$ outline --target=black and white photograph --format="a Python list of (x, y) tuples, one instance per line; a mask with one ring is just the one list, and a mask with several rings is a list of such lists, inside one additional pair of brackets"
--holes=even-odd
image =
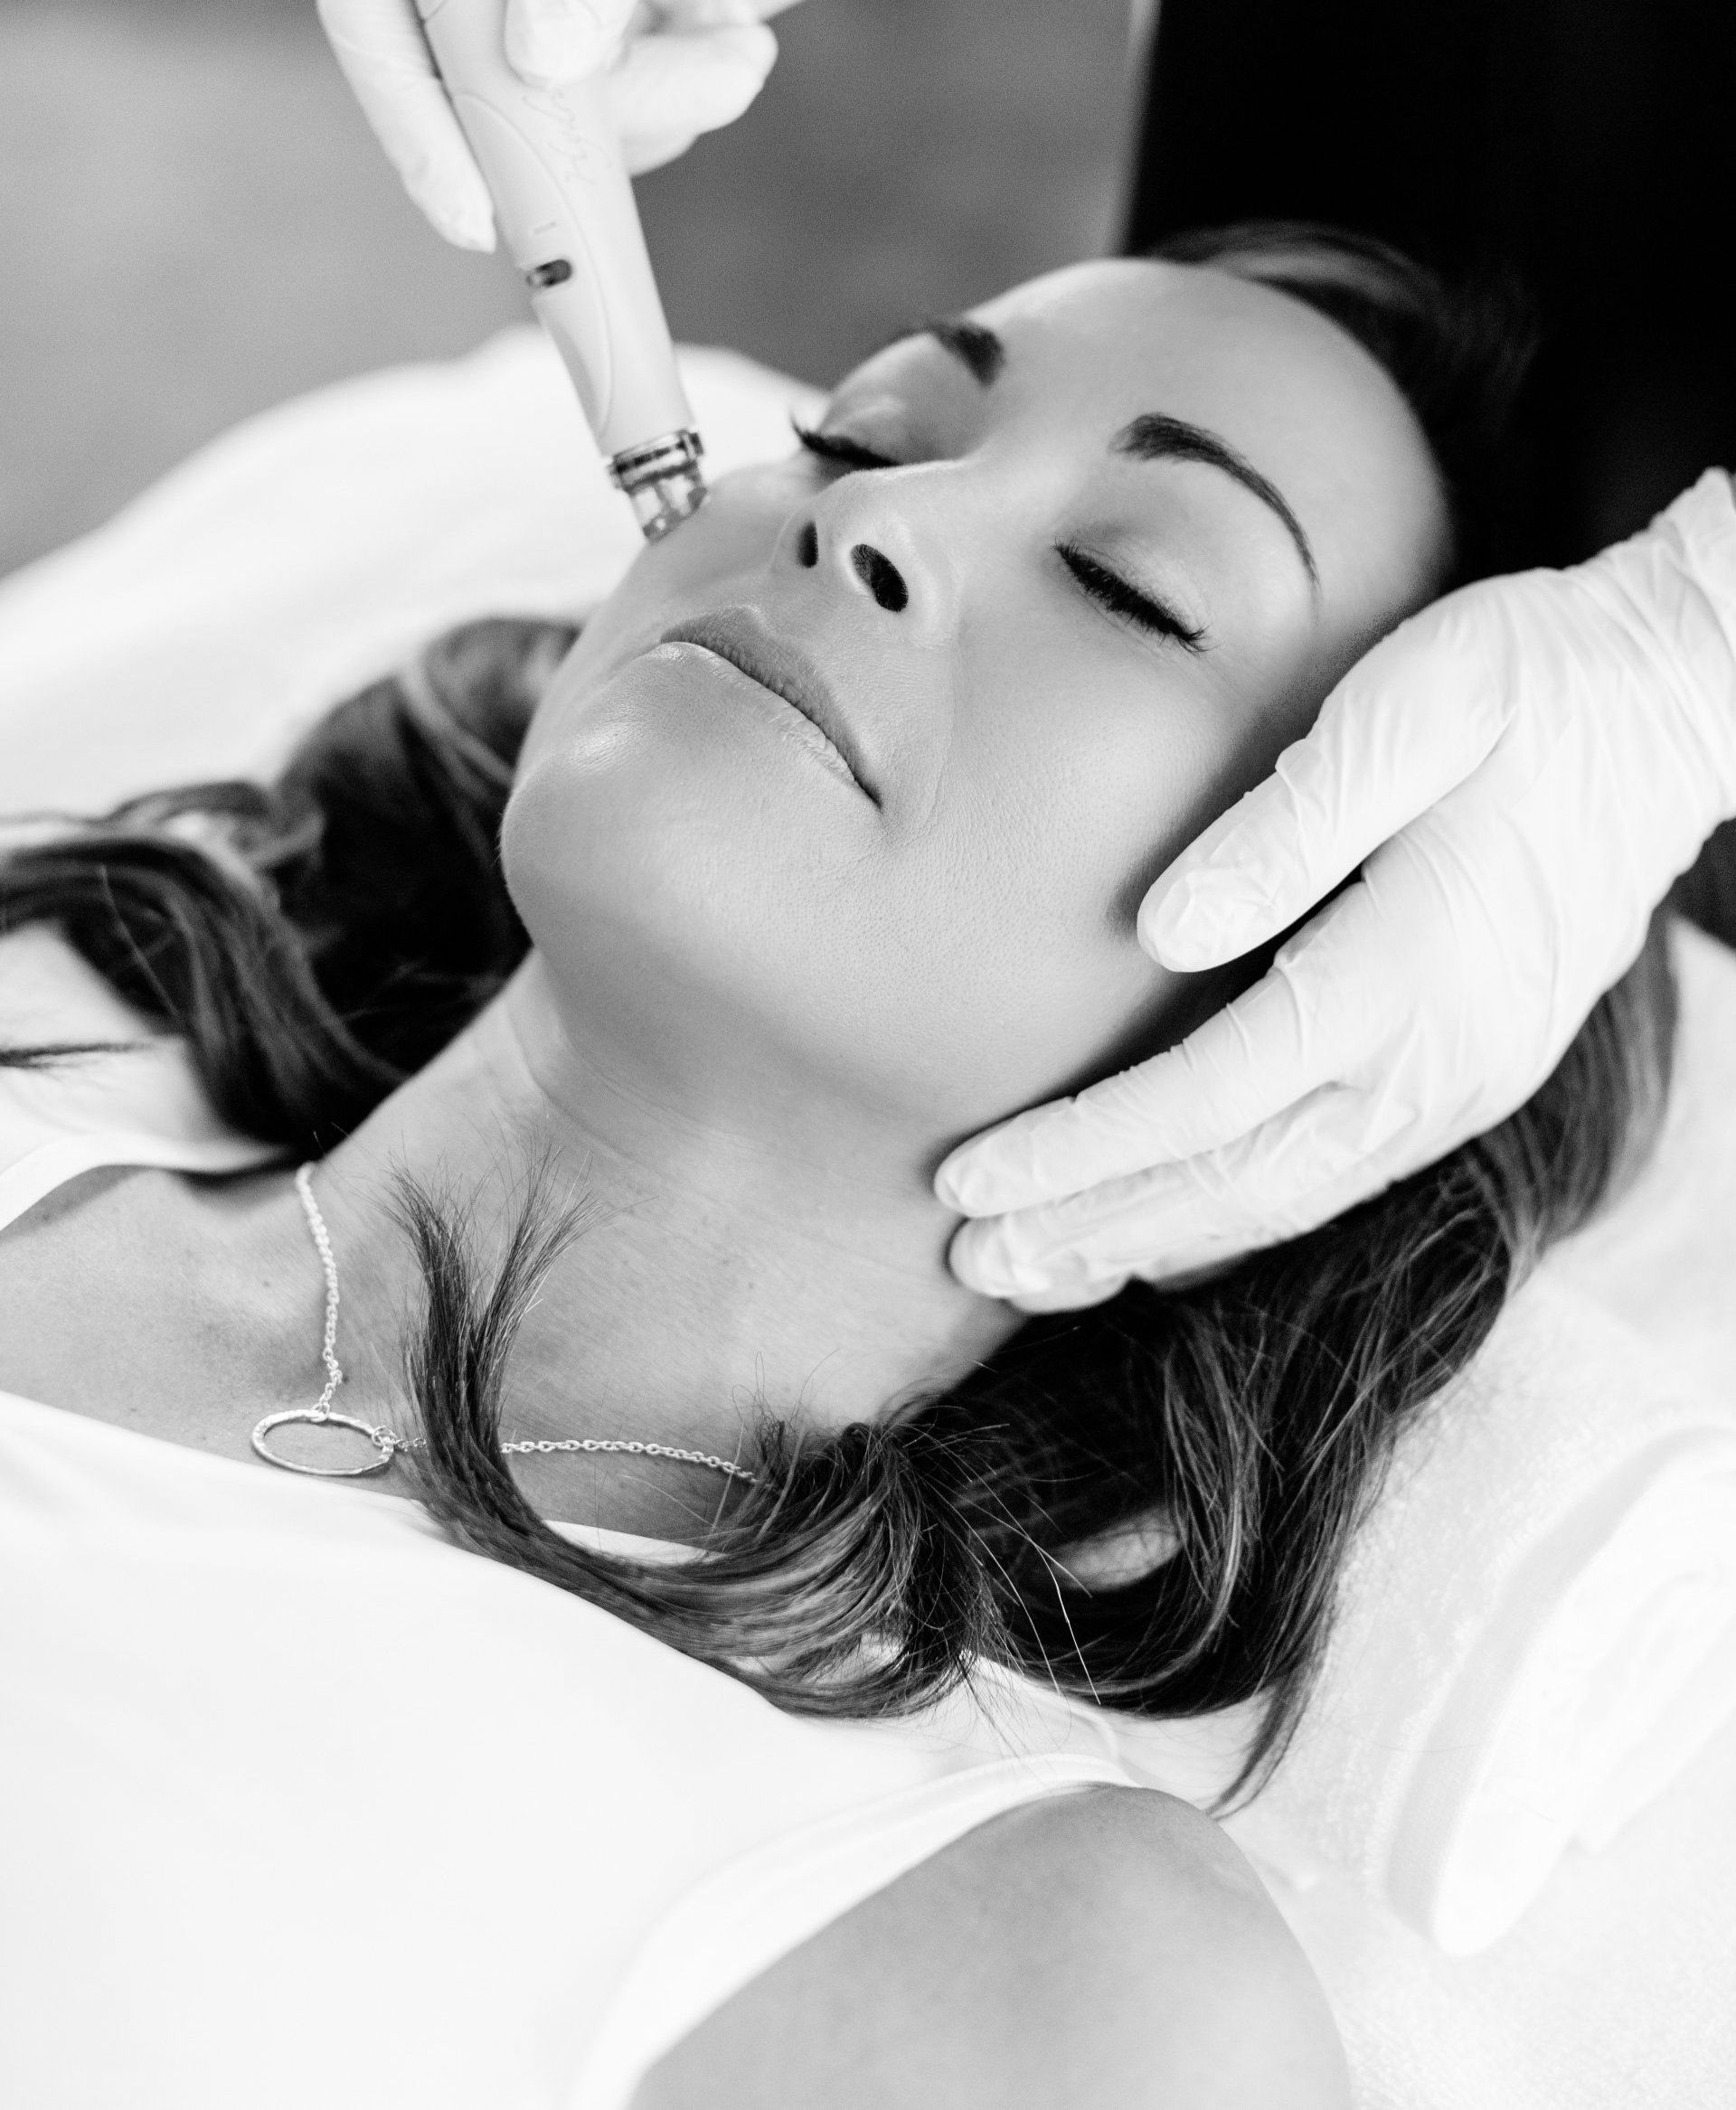
[(1724, 288), (1736, 243), (1736, 13), (1710, 0), (0, 0), (0, 2102), (8, 2110), (1736, 2110), (1736, 377)]

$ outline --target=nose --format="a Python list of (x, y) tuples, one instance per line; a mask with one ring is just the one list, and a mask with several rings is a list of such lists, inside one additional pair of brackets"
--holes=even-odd
[(780, 537), (775, 562), (816, 575), (851, 597), (867, 601), (912, 642), (928, 642), (946, 630), (954, 597), (951, 572), (936, 533), (919, 504), (900, 504), (889, 490), (875, 490), (866, 476), (843, 479), (789, 519)]

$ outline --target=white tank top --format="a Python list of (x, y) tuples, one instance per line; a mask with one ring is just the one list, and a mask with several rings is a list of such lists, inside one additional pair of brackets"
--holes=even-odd
[[(0, 2101), (36, 2110), (619, 2110), (652, 2063), (735, 1990), (849, 1907), (985, 1820), (1022, 1803), (1096, 1783), (1129, 1784), (1108, 1721), (1009, 1677), (913, 1723), (805, 1722), (577, 1598), (450, 1545), (409, 1501), (272, 1474), (0, 1392)], [(111, 1163), (234, 1170), (265, 1154), (212, 1118), (178, 1046), (34, 1072), (0, 1070), (0, 1229), (77, 1173)], [(45, 931), (0, 939), (0, 1041), (136, 1035), (126, 1009)]]

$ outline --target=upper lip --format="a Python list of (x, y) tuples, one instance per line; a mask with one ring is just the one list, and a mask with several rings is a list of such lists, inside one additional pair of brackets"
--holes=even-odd
[(737, 606), (684, 620), (665, 630), (660, 644), (691, 643), (714, 653), (807, 718), (833, 746), (860, 788), (878, 805), (857, 741), (828, 678), (812, 659), (771, 631), (753, 609)]

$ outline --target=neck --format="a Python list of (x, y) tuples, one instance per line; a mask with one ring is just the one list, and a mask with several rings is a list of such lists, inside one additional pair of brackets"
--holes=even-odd
[[(552, 1207), (578, 1204), (580, 1226), (526, 1318), (513, 1355), (503, 1432), (509, 1439), (592, 1437), (646, 1440), (750, 1460), (754, 1423), (766, 1411), (815, 1431), (884, 1417), (923, 1391), (942, 1387), (1004, 1341), (1018, 1323), (1007, 1308), (962, 1289), (945, 1266), (952, 1218), (933, 1198), (928, 1175), (940, 1140), (900, 1131), (895, 1122), (772, 1085), (763, 1064), (731, 1065), (722, 1050), (697, 1079), (648, 1067), (563, 1017), (534, 956), (506, 992), (432, 1064), (400, 1089), (322, 1165), (316, 1182), (338, 1252), (356, 1391), (388, 1392), (402, 1313), (416, 1306), (413, 1262), (392, 1207), (399, 1174), (462, 1205), (480, 1268), (496, 1266), (537, 1173)], [(690, 1536), (715, 1509), (721, 1484), (703, 1471), (625, 1458), (533, 1460), (526, 1492), (548, 1513), (668, 1536)]]

